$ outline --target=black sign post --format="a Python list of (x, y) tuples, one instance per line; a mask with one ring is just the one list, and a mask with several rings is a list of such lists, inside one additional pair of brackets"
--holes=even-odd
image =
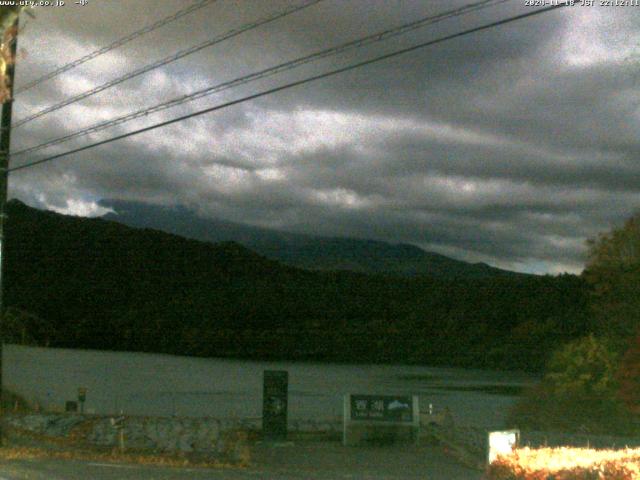
[(263, 404), (263, 439), (270, 441), (285, 441), (287, 437), (287, 420), (288, 398), (288, 371), (264, 371)]

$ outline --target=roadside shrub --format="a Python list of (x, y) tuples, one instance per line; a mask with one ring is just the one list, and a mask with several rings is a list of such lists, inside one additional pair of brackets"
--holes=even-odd
[(598, 339), (593, 334), (566, 345), (554, 353), (547, 366), (544, 381), (557, 396), (590, 394), (601, 395), (608, 395), (615, 391), (617, 386), (615, 375), (617, 368), (617, 357), (606, 341)]
[(22, 396), (12, 392), (8, 389), (4, 388), (2, 392), (2, 397), (1, 401), (0, 406), (3, 412), (25, 413), (34, 411), (33, 406)]
[(617, 374), (617, 378), (619, 385), (619, 396), (631, 412), (636, 415), (640, 415), (640, 334), (638, 334), (633, 341), (623, 357)]
[(498, 457), (487, 469), (487, 479), (492, 480), (635, 480), (640, 479), (640, 449), (610, 450), (601, 450), (570, 448), (558, 448), (554, 449), (546, 448), (539, 449), (521, 448), (514, 451), (511, 455)]
[(221, 441), (219, 446), (220, 452), (225, 460), (240, 466), (246, 466), (250, 463), (251, 455), (249, 445), (250, 432), (239, 429), (224, 431), (221, 436)]
[(620, 398), (618, 378), (618, 357), (607, 342), (591, 335), (566, 345), (555, 353), (547, 365), (547, 372), (540, 384), (528, 390), (509, 414), (509, 423), (521, 428), (570, 432), (622, 434), (634, 433), (634, 428), (630, 413)]

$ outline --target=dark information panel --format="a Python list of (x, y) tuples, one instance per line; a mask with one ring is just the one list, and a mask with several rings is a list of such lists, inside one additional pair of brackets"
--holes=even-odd
[(414, 408), (412, 396), (371, 395), (358, 395), (352, 394), (350, 398), (351, 421), (365, 420), (370, 421), (399, 422), (412, 422)]
[(263, 402), (263, 435), (266, 440), (277, 440), (282, 441), (286, 440), (287, 434), (288, 382), (288, 371), (264, 371)]

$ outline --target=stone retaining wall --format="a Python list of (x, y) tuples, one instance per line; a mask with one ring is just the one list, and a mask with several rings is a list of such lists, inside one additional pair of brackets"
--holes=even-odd
[[(200, 419), (172, 417), (125, 417), (122, 423), (125, 448), (137, 450), (150, 450), (158, 452), (215, 452), (224, 449), (225, 432), (231, 431), (234, 426), (213, 418), (204, 418)], [(45, 413), (43, 414), (8, 414), (4, 416), (4, 425), (9, 435), (30, 435), (34, 438), (57, 440), (100, 447), (114, 447), (119, 445), (119, 429), (114, 426), (111, 417), (89, 415)]]
[[(126, 416), (122, 424), (126, 449), (147, 450), (159, 452), (194, 452), (211, 453), (225, 451), (231, 442), (237, 441), (232, 432), (255, 433), (256, 438), (261, 429), (261, 418), (237, 419)], [(4, 414), (3, 421), (7, 434), (26, 434), (45, 439), (104, 447), (115, 447), (119, 445), (119, 431), (112, 423), (112, 417), (93, 415), (53, 413)], [(521, 436), (521, 445), (534, 447), (549, 446), (565, 446), (603, 448), (640, 447), (640, 439), (595, 435), (584, 435), (522, 431)], [(431, 434), (463, 448), (474, 457), (483, 458), (487, 448), (487, 432), (482, 429), (449, 425), (423, 425), (423, 436)], [(320, 433), (337, 435), (342, 431), (342, 422), (337, 418), (331, 421), (295, 420), (288, 422), (291, 435)]]
[[(128, 449), (162, 452), (200, 452), (205, 453), (228, 451), (230, 443), (238, 442), (237, 431), (246, 436), (253, 433), (256, 438), (262, 427), (260, 418), (235, 419), (168, 417), (125, 416), (122, 422), (125, 446)], [(69, 443), (102, 447), (119, 447), (119, 431), (112, 423), (113, 417), (107, 416), (70, 413), (6, 413), (3, 418), (4, 426), (9, 437), (38, 439), (52, 443)], [(338, 418), (333, 421), (293, 420), (289, 422), (289, 431), (293, 434), (336, 434), (342, 430), (342, 424)]]

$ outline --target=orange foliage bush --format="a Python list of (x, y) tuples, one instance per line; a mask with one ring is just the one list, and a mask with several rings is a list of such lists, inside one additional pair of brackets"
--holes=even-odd
[(17, 30), (14, 26), (6, 30), (3, 35), (0, 44), (0, 103), (3, 103), (11, 99), (11, 87), (9, 78), (6, 74), (9, 65), (13, 64), (15, 60), (13, 57), (11, 50), (11, 44), (14, 40), (17, 34)]
[(546, 448), (538, 449), (523, 448), (515, 450), (510, 456), (501, 456), (487, 468), (487, 478), (495, 480), (640, 480), (640, 449), (610, 450), (602, 450), (571, 448)]

